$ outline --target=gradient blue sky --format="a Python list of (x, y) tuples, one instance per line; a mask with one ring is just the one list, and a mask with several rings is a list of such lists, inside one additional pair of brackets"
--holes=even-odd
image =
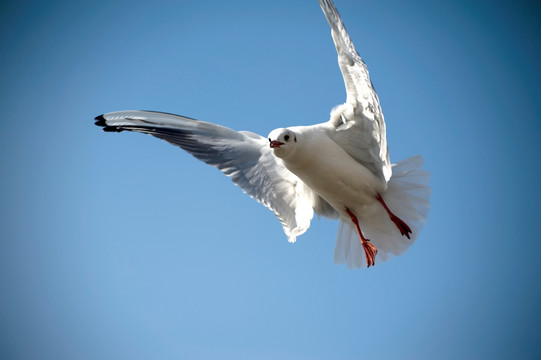
[(350, 35), (368, 65), (386, 116), (391, 159), (395, 161), (420, 153), (432, 175), (433, 198), (429, 222), (414, 246), (405, 255), (367, 270), (352, 271), (331, 261), (338, 222), (320, 219), (294, 244), (288, 244), (275, 215), (237, 189), (224, 175), (169, 144), (141, 134), (106, 134), (92, 124), (95, 115), (115, 110), (142, 109), (171, 112), (265, 135), (276, 127), (326, 121), (331, 108), (346, 99), (328, 26), (316, 1), (17, 1), (0, 7), (0, 164), (2, 173), (0, 231), (0, 358), (7, 359), (456, 359), (539, 358), (541, 354), (541, 260), (539, 168), (541, 124), (539, 7), (524, 1), (336, 1)]

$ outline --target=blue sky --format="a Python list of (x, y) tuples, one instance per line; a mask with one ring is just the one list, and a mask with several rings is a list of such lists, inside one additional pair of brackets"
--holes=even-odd
[(541, 352), (541, 280), (538, 173), (541, 124), (539, 7), (523, 1), (335, 1), (357, 49), (367, 63), (386, 117), (391, 160), (396, 161), (421, 153), (432, 176), (432, 208), (427, 225), (409, 252), (368, 270), (354, 271), (332, 263), (337, 221), (314, 219), (310, 230), (290, 245), (273, 213), (245, 195), (222, 174), (169, 144), (146, 135), (104, 133), (92, 123), (94, 116), (113, 110), (142, 109), (170, 112), (266, 135), (273, 128), (326, 121), (331, 108), (346, 99), (329, 28), (316, 1), (150, 1), (24, 1), (0, 5), (0, 42), (0, 165), (3, 173), (0, 212), (0, 356), (4, 359), (362, 359), (540, 358)]

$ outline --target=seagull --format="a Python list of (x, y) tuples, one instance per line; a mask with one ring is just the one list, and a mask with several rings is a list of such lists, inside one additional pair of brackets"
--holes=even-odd
[(107, 132), (133, 131), (148, 134), (182, 148), (198, 159), (218, 168), (246, 193), (271, 210), (280, 222), (289, 242), (295, 242), (297, 237), (307, 231), (314, 214), (340, 221), (334, 252), (334, 263), (345, 264), (351, 269), (375, 266), (376, 258), (384, 261), (394, 255), (402, 255), (415, 240), (426, 221), (430, 206), (430, 173), (422, 168), (423, 160), (419, 155), (391, 165), (387, 144), (385, 123), (378, 97), (370, 79), (366, 65), (356, 51), (336, 8), (331, 0), (318, 0), (329, 24), (347, 94), (346, 102), (332, 109), (328, 121), (308, 126), (295, 126), (273, 130), (266, 138), (252, 132), (235, 130), (219, 125), (173, 114), (149, 111), (116, 111), (97, 116), (94, 123)]

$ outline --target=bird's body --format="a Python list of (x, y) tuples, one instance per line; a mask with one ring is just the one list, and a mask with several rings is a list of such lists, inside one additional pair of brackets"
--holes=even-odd
[[(275, 154), (282, 159), (285, 167), (300, 178), (306, 185), (326, 201), (343, 217), (347, 217), (345, 210), (347, 207), (361, 217), (365, 207), (375, 202), (377, 193), (383, 192), (384, 186), (380, 180), (376, 178), (372, 172), (353, 158), (341, 147), (328, 136), (327, 132), (332, 131), (325, 123), (312, 126), (288, 128), (303, 135), (297, 135), (298, 141), (293, 143), (296, 148), (290, 156), (280, 154), (278, 149), (274, 150)], [(280, 150), (284, 150), (282, 146)]]
[(341, 219), (335, 249), (334, 261), (358, 268), (363, 266), (363, 254), (368, 267), (375, 264), (376, 254), (384, 261), (388, 255), (401, 255), (415, 240), (427, 217), (430, 197), (429, 173), (421, 168), (423, 159), (419, 156), (391, 165), (387, 145), (385, 123), (377, 95), (370, 80), (366, 66), (357, 53), (331, 0), (318, 0), (330, 25), (347, 93), (347, 102), (332, 109), (329, 121), (309, 126), (299, 126), (272, 130), (267, 139), (250, 132), (238, 132), (222, 126), (176, 115), (144, 111), (125, 111), (109, 113), (96, 117), (96, 125), (102, 126), (105, 131), (135, 131), (149, 134), (167, 141), (182, 148), (201, 160), (220, 169), (248, 194), (273, 211), (280, 221), (289, 241), (293, 242), (308, 229), (314, 213), (327, 217)]

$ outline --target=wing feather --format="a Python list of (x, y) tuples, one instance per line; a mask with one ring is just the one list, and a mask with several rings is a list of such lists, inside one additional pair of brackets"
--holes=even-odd
[(329, 123), (333, 129), (329, 136), (354, 158), (370, 170), (386, 185), (392, 174), (386, 139), (386, 129), (383, 115), (377, 94), (370, 79), (368, 69), (356, 50), (348, 34), (339, 14), (332, 1), (328, 0), (319, 0), (320, 5), (331, 28), (331, 33), (338, 55), (338, 61), (343, 77), (347, 94), (346, 103), (336, 107), (332, 111)]
[(182, 148), (200, 160), (219, 169), (246, 193), (270, 209), (278, 218), (290, 242), (294, 242), (296, 238), (308, 229), (314, 210), (323, 216), (336, 217), (335, 211), (325, 201), (315, 194), (295, 175), (285, 168), (281, 161), (273, 155), (265, 138), (250, 132), (240, 132), (218, 125), (172, 114), (146, 111), (122, 111), (109, 113), (96, 117), (96, 125), (102, 126), (104, 130), (109, 132), (134, 131), (149, 134)]

